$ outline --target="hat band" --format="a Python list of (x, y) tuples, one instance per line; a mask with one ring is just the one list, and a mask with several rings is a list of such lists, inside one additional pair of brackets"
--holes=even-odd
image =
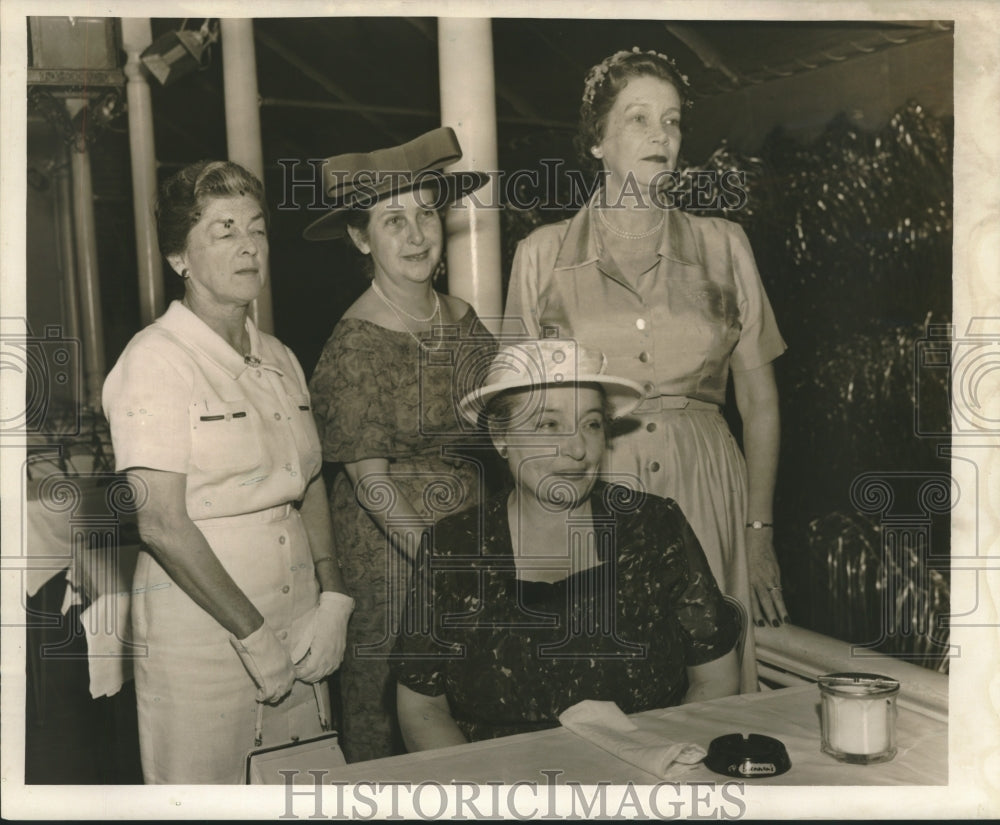
[(343, 173), (343, 179), (334, 178), (328, 189), (328, 195), (339, 194), (339, 198), (334, 204), (334, 208), (369, 208), (386, 196), (414, 190), (419, 191), (432, 186), (435, 190), (434, 196), (429, 198), (417, 196), (420, 207), (438, 209), (443, 208), (448, 202), (448, 189), (446, 175), (438, 170), (424, 170), (416, 173), (404, 171), (362, 170), (352, 173)]

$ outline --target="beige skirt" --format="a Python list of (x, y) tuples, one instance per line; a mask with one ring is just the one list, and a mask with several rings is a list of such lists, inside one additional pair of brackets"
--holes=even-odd
[(747, 483), (745, 459), (725, 420), (715, 405), (692, 402), (684, 408), (634, 413), (616, 425), (610, 446), (605, 455), (603, 474), (606, 480), (631, 486), (677, 502), (697, 536), (722, 592), (738, 600), (743, 607), (745, 635), (740, 653), (741, 671), (741, 692), (756, 692), (758, 688), (745, 531), (747, 509)]
[[(146, 646), (135, 663), (140, 747), (144, 779), (147, 784), (231, 784), (243, 782), (244, 758), (254, 744), (257, 716), (256, 687), (228, 640), (230, 634), (178, 587), (148, 552), (141, 552), (136, 570), (132, 608), (132, 624), (135, 643)], [(280, 638), (286, 638), (292, 621), (318, 603), (318, 592), (308, 540), (297, 510), (287, 504), (257, 513), (195, 522), (224, 566)], [(296, 681), (292, 692), (278, 705), (263, 705), (263, 744), (272, 745), (320, 733), (319, 713), (312, 685)]]

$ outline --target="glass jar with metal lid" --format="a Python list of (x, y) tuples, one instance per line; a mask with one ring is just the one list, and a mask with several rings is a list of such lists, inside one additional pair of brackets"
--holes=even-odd
[(818, 678), (821, 696), (822, 750), (840, 761), (857, 764), (870, 764), (891, 760), (896, 754), (895, 724), (897, 712), (896, 701), (901, 685), (897, 680), (876, 674), (846, 672), (829, 674)]

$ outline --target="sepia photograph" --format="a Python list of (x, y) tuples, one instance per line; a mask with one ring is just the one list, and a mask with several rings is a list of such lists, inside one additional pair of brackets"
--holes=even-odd
[(1000, 14), (988, 1), (930, 2), (497, 2), (81, 3), (7, 1), (0, 10), (0, 225), (3, 817), (10, 819), (790, 819), (990, 819), (1000, 815), (1000, 506)]

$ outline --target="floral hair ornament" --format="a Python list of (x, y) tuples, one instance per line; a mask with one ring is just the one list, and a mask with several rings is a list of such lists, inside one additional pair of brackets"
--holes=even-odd
[[(679, 70), (674, 60), (664, 54), (651, 50), (643, 52), (638, 46), (634, 46), (630, 51), (626, 50), (618, 51), (590, 69), (585, 80), (585, 86), (582, 101), (587, 105), (592, 105), (598, 88), (605, 82), (611, 68), (620, 64), (631, 55), (639, 55), (644, 54), (653, 56), (665, 62), (685, 87), (690, 88), (689, 78)], [(684, 104), (686, 108), (691, 106), (691, 99), (686, 99)]]

